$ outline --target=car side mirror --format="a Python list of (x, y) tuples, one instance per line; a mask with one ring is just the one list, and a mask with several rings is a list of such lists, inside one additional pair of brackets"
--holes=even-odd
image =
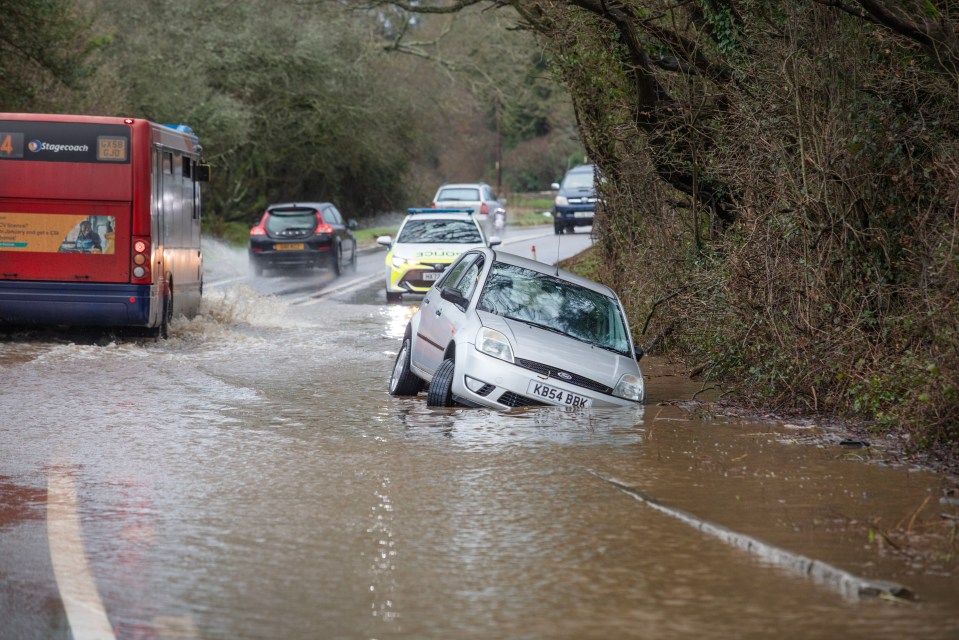
[(347, 223), (347, 227), (351, 230), (355, 230), (359, 228), (359, 226), (358, 222), (354, 219), (350, 218)]
[(440, 294), (441, 298), (450, 302), (464, 309), (468, 306), (469, 300), (462, 295), (458, 290), (444, 287), (440, 289)]
[(387, 235), (383, 235), (376, 238), (376, 244), (384, 246), (388, 248), (392, 245), (392, 240), (391, 236)]
[(488, 247), (492, 248), (493, 247), (502, 244), (502, 239), (498, 236), (491, 236), (488, 240)]
[(635, 342), (634, 347), (636, 359), (638, 362), (645, 355), (645, 351), (641, 345)]
[(551, 184), (551, 189), (555, 191), (558, 191), (560, 188), (560, 184), (555, 182)]

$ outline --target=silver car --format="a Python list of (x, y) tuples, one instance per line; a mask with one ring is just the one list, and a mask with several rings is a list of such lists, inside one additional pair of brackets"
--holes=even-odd
[(457, 405), (503, 409), (520, 406), (556, 405), (579, 408), (629, 406), (645, 401), (645, 385), (636, 357), (642, 352), (633, 344), (620, 300), (610, 288), (551, 266), (486, 247), (463, 253), (428, 291), (409, 323), (390, 378), (389, 393), (395, 396), (412, 396), (427, 388), (427, 405), (445, 407)]
[(493, 191), (491, 186), (485, 183), (447, 183), (438, 188), (430, 207), (437, 208), (457, 207), (473, 209), (474, 214), (488, 235), (502, 233), (503, 229), (493, 224), (497, 220), (501, 220), (504, 226), (506, 218), (505, 199), (499, 199)]

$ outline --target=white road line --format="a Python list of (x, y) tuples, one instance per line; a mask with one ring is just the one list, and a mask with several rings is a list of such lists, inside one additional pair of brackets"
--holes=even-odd
[(204, 283), (204, 287), (218, 287), (248, 279), (244, 276), (236, 277), (230, 278), (209, 282)]
[(48, 477), (47, 494), (47, 523), (49, 548), (55, 577), (74, 640), (115, 640), (114, 633), (99, 595), (85, 555), (79, 516), (76, 507), (76, 487), (72, 475), (63, 471), (53, 470)]
[(308, 296), (296, 299), (289, 303), (292, 306), (306, 306), (315, 304), (333, 295), (348, 293), (365, 287), (377, 280), (383, 278), (383, 274), (379, 273), (364, 277), (359, 279), (355, 279), (339, 285)]

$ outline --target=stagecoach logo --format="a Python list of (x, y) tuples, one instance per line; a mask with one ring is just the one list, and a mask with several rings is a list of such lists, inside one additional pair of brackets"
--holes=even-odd
[(62, 151), (67, 152), (89, 152), (89, 146), (85, 144), (57, 144), (45, 142), (36, 139), (29, 142), (27, 146), (30, 151), (35, 153), (42, 151), (47, 151), (57, 153)]
[(562, 371), (557, 371), (556, 376), (564, 380), (568, 381), (573, 379), (572, 375), (566, 372)]

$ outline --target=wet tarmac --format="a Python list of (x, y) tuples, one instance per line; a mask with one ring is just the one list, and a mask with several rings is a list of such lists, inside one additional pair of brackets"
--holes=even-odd
[[(940, 500), (947, 479), (928, 472), (868, 460), (875, 452), (838, 447), (817, 426), (711, 417), (687, 402), (703, 388), (663, 360), (643, 359), (650, 399), (645, 407), (612, 411), (428, 409), (424, 397), (397, 400), (385, 392), (392, 362), (416, 298), (387, 305), (378, 279), (325, 297), (262, 289), (289, 276), (253, 281), (240, 274), (206, 290), (203, 316), (175, 322), (169, 340), (117, 338), (109, 335), (26, 333), (5, 336), (0, 347), (0, 638), (770, 638), (959, 638), (959, 590), (954, 529), (945, 526), (958, 508)], [(927, 542), (943, 550), (932, 555), (913, 552)], [(369, 273), (382, 268), (382, 254), (376, 254)]]

